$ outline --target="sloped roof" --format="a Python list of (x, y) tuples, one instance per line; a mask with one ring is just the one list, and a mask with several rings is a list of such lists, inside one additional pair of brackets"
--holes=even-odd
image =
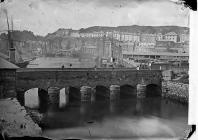
[(0, 57), (0, 69), (15, 69), (19, 68), (19, 67), (12, 63)]
[(0, 58), (9, 59), (9, 56), (6, 55), (0, 52)]
[(170, 32), (166, 34), (164, 35), (178, 35), (174, 32)]

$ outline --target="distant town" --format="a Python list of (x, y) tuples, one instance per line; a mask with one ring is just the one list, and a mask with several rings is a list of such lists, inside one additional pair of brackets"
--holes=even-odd
[[(189, 51), (189, 28), (185, 27), (171, 26), (159, 26), (155, 27), (149, 26), (140, 26), (135, 25), (131, 26), (109, 27), (104, 27), (96, 26), (85, 29), (76, 30), (68, 29), (58, 29), (55, 33), (48, 34), (44, 37), (40, 36), (35, 36), (32, 32), (26, 31), (12, 31), (12, 40), (13, 44), (16, 49), (16, 60), (26, 60), (31, 59), (35, 57), (39, 57), (43, 56), (48, 57), (75, 57), (80, 59), (78, 60), (95, 61), (97, 67), (104, 67), (121, 66), (130, 67), (131, 60), (142, 62), (146, 62), (147, 59), (155, 61), (155, 60), (166, 61), (170, 60), (181, 61), (188, 61)], [(9, 54), (7, 34), (3, 33), (0, 36), (1, 53), (8, 56)]]

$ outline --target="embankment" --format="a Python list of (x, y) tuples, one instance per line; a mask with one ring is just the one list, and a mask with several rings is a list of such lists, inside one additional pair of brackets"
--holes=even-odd
[(189, 84), (180, 83), (171, 81), (163, 81), (162, 84), (162, 93), (163, 97), (171, 99), (178, 101), (182, 103), (188, 104), (189, 94)]
[(18, 137), (27, 136), (36, 137), (41, 136), (42, 132), (41, 128), (35, 123), (34, 122), (28, 114), (23, 106), (21, 106), (19, 102), (15, 99), (0, 99), (0, 127), (1, 133), (5, 133), (8, 134), (9, 137)]

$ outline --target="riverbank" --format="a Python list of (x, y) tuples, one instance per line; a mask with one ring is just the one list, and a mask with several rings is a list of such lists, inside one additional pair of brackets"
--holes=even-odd
[(167, 81), (163, 81), (162, 84), (162, 95), (165, 99), (166, 98), (177, 101), (184, 104), (188, 104), (189, 100), (189, 84), (179, 83), (180, 82)]
[(41, 136), (42, 132), (41, 128), (34, 122), (28, 114), (23, 106), (21, 106), (19, 102), (15, 99), (10, 99), (0, 99), (0, 128), (1, 134), (4, 133), (8, 134), (9, 137), (19, 137), (26, 136), (37, 137)]

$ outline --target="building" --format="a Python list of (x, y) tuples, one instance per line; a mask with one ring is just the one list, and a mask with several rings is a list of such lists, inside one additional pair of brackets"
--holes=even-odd
[(122, 48), (120, 44), (119, 46), (119, 42), (116, 40), (115, 40), (108, 38), (104, 37), (97, 40), (97, 51), (98, 55), (97, 55), (99, 63), (100, 63), (100, 66), (103, 66), (109, 64), (107, 63), (111, 64), (115, 63), (116, 64), (120, 63), (122, 60)]
[(121, 32), (120, 35), (120, 39), (118, 40), (122, 41), (127, 42), (125, 41), (136, 42), (140, 42), (140, 36), (139, 35), (135, 33)]
[(64, 37), (64, 36), (68, 36), (70, 33), (72, 29), (59, 29), (59, 30), (55, 32), (55, 36)]
[(123, 58), (122, 51), (122, 47), (116, 43), (112, 43), (112, 45), (111, 50), (112, 48), (111, 52), (112, 50), (112, 55), (111, 58), (112, 56), (112, 61), (116, 63), (121, 63)]
[(163, 36), (162, 33), (157, 33), (156, 36), (156, 40), (159, 41), (163, 40)]
[(140, 42), (139, 45), (139, 47), (144, 48), (155, 48), (156, 43), (152, 42)]
[(174, 32), (168, 32), (170, 33), (166, 33), (164, 36), (164, 40), (167, 41), (172, 41), (176, 43), (178, 38), (177, 39), (178, 35)]
[(16, 89), (15, 91), (16, 85), (16, 69), (18, 68), (17, 66), (13, 64), (1, 57), (0, 58), (0, 98), (16, 97)]
[(136, 43), (134, 42), (120, 42), (119, 44), (121, 47), (123, 52), (124, 51), (134, 51)]
[(102, 31), (98, 32), (92, 32), (80, 33), (80, 37), (86, 38), (84, 37), (89, 38), (100, 38), (104, 36), (106, 34)]
[(189, 58), (189, 54), (187, 53), (178, 53), (162, 52), (128, 52), (124, 51), (126, 52), (121, 52), (123, 53), (123, 57), (126, 58), (136, 58), (134, 59), (147, 58), (160, 59), (169, 60), (177, 59), (184, 60), (188, 60)]
[(149, 43), (157, 44), (156, 43), (156, 34), (141, 34), (140, 37), (140, 42)]
[(183, 43), (184, 42), (189, 42), (189, 34), (181, 34), (179, 35), (180, 41), (178, 41)]
[(97, 46), (91, 45), (87, 46), (83, 46), (81, 49), (81, 52), (85, 54), (88, 54), (92, 56), (97, 56)]
[(78, 31), (72, 31), (70, 34), (71, 37), (75, 37), (76, 38), (80, 37), (80, 35)]
[(156, 41), (156, 48), (161, 47), (163, 48), (167, 48), (174, 47), (176, 43), (175, 43), (172, 41), (166, 41), (162, 40), (164, 41), (160, 40), (162, 41)]

